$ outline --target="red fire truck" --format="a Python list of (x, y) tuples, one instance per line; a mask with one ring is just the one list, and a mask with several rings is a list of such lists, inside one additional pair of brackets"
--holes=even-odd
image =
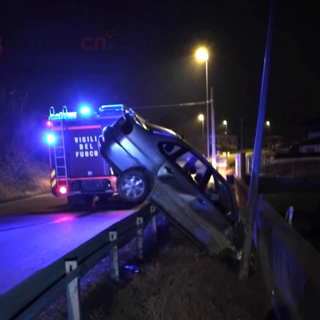
[(78, 112), (68, 112), (66, 105), (62, 108), (62, 112), (56, 113), (53, 107), (50, 108), (49, 117), (47, 123), (48, 131), (46, 135), (46, 139), (49, 146), (50, 174), (52, 194), (58, 197), (68, 197), (68, 203), (72, 205), (90, 203), (92, 202), (94, 196), (105, 197), (110, 196), (116, 192), (116, 178), (111, 167), (105, 162), (99, 153), (98, 146), (98, 138), (105, 126), (110, 125), (129, 110), (122, 104), (115, 105), (105, 105), (100, 107), (98, 112), (94, 112), (89, 106), (82, 106)]

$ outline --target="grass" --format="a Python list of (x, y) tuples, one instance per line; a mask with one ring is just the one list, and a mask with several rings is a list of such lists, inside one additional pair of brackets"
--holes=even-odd
[[(80, 280), (83, 320), (102, 320), (106, 319), (119, 320), (208, 320), (214, 319), (235, 320), (259, 320), (264, 319), (269, 308), (268, 299), (263, 281), (260, 275), (255, 275), (246, 283), (239, 282), (236, 273), (228, 265), (213, 259), (200, 251), (194, 244), (190, 242), (178, 231), (171, 228), (167, 245), (161, 250), (154, 254), (147, 262), (139, 266), (139, 274), (133, 273), (125, 276), (130, 280), (119, 285), (110, 281), (108, 274), (108, 259), (105, 259)], [(44, 313), (39, 316), (37, 320), (67, 319), (65, 299), (64, 296)], [(124, 265), (125, 261), (132, 259), (135, 247), (135, 240), (120, 251), (120, 264)]]
[(36, 160), (26, 161), (22, 156), (18, 159), (15, 158), (8, 161), (0, 160), (0, 203), (29, 197), (49, 192), (50, 188), (49, 169), (48, 164), (45, 164)]
[(118, 302), (115, 311), (110, 319), (116, 320), (135, 319), (164, 320), (231, 319), (243, 319), (251, 320), (264, 318), (268, 310), (267, 296), (263, 281), (258, 275), (252, 278), (246, 283), (240, 283), (235, 272), (220, 261), (214, 260), (205, 254), (201, 254), (198, 248), (191, 243), (187, 242), (179, 232), (171, 231), (171, 238), (168, 246), (148, 265), (143, 268), (141, 274), (135, 277), (130, 287), (119, 291), (118, 296)]

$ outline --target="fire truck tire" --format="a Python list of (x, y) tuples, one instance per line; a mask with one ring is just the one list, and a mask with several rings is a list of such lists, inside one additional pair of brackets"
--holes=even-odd
[(149, 178), (146, 172), (142, 170), (135, 169), (131, 169), (120, 174), (117, 180), (117, 191), (120, 198), (126, 202), (139, 203), (145, 200), (149, 194), (151, 190)]
[(72, 207), (87, 205), (88, 205), (92, 204), (93, 198), (93, 196), (89, 195), (75, 195), (71, 196), (68, 196), (68, 205)]

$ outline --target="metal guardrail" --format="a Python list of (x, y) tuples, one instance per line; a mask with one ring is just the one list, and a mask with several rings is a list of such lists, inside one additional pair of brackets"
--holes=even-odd
[(151, 223), (155, 241), (157, 238), (157, 216), (159, 212), (154, 206), (148, 204), (136, 212), (111, 226), (97, 235), (62, 257), (50, 265), (40, 270), (7, 292), (0, 296), (0, 320), (24, 320), (33, 319), (43, 311), (47, 307), (58, 299), (60, 295), (66, 292), (67, 298), (68, 319), (76, 320), (81, 319), (79, 279), (109, 254), (110, 260), (110, 275), (113, 280), (119, 281), (118, 250), (122, 247), (127, 244), (135, 237), (137, 238), (137, 257), (143, 258), (143, 241), (144, 229), (150, 221)]

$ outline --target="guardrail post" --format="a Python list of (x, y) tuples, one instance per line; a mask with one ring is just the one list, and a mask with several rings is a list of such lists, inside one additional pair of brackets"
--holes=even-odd
[(285, 218), (289, 225), (292, 226), (292, 222), (294, 211), (294, 207), (292, 206), (290, 206), (287, 211), (286, 214)]
[(137, 257), (141, 259), (143, 258), (143, 233), (144, 231), (142, 227), (138, 227), (143, 224), (143, 217), (137, 217), (136, 220), (137, 230), (136, 241), (137, 245), (136, 252)]
[[(113, 246), (110, 250), (109, 254), (110, 266), (110, 275), (113, 280), (118, 281), (119, 281), (119, 269), (118, 250), (118, 246)], [(117, 240), (117, 232), (115, 231), (110, 231), (109, 234), (109, 240), (112, 242)]]
[[(71, 281), (67, 286), (66, 291), (67, 304), (68, 316), (68, 320), (81, 320), (80, 299), (79, 280), (77, 276), (76, 278)], [(65, 268), (67, 276), (69, 274), (76, 269), (78, 265), (77, 260), (65, 260)]]
[(157, 236), (157, 217), (155, 214), (152, 218), (151, 223), (152, 221), (152, 226), (153, 238), (154, 242), (157, 242), (158, 237)]

